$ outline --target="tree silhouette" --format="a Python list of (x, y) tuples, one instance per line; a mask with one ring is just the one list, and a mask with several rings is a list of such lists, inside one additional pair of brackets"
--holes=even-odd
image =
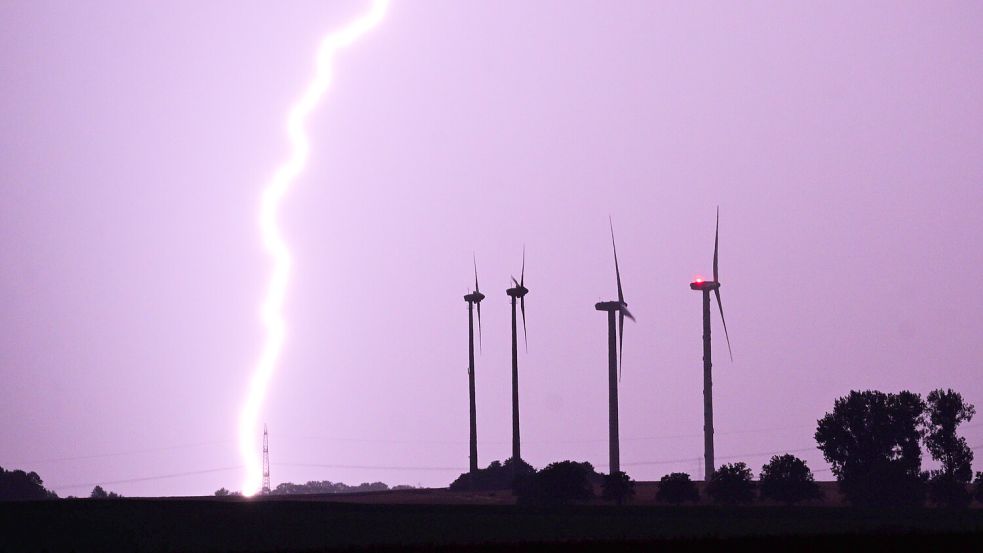
[(54, 499), (58, 497), (54, 492), (44, 488), (42, 478), (35, 472), (26, 472), (22, 470), (15, 470), (7, 471), (0, 467), (0, 500), (29, 500)]
[(100, 485), (96, 485), (90, 494), (90, 498), (95, 499), (118, 499), (123, 497), (123, 496), (114, 492), (106, 492)]
[(535, 469), (520, 458), (517, 462), (510, 458), (503, 463), (494, 460), (486, 469), (478, 469), (474, 474), (467, 472), (462, 474), (450, 484), (449, 489), (457, 491), (480, 490), (484, 491), (495, 490), (505, 490), (513, 488), (515, 480), (534, 473)]
[(814, 480), (814, 476), (805, 461), (790, 454), (786, 454), (779, 456), (773, 456), (769, 462), (763, 466), (760, 476), (760, 490), (762, 498), (769, 499), (790, 505), (796, 503), (822, 497), (822, 493)]
[(594, 495), (591, 480), (598, 476), (589, 463), (579, 463), (571, 461), (564, 461), (551, 464), (537, 472), (517, 479), (513, 490), (519, 504), (561, 505), (590, 500)]
[(849, 501), (856, 505), (915, 505), (924, 501), (924, 477), (921, 472), (920, 421), (926, 405), (919, 395), (906, 391), (895, 394), (887, 394), (877, 391), (851, 391), (848, 396), (839, 398), (834, 402), (834, 410), (819, 420), (815, 438), (839, 483), (841, 490)]
[(699, 495), (696, 487), (690, 478), (689, 474), (683, 473), (672, 473), (661, 477), (660, 484), (656, 496), (657, 501), (678, 505), (686, 501), (696, 502), (699, 501)]
[(706, 493), (716, 503), (728, 505), (744, 504), (752, 502), (754, 498), (754, 492), (753, 475), (749, 467), (743, 462), (723, 465), (715, 471), (707, 485)]
[(976, 412), (974, 406), (965, 402), (960, 394), (950, 389), (946, 390), (939, 389), (931, 392), (927, 397), (927, 407), (924, 419), (926, 431), (924, 441), (933, 459), (939, 461), (942, 466), (941, 470), (932, 471), (929, 486), (930, 497), (934, 503), (954, 507), (965, 507), (971, 502), (972, 498), (967, 486), (973, 475), (971, 466), (974, 455), (964, 438), (956, 435), (957, 428), (961, 423), (971, 421)]
[(620, 505), (632, 499), (635, 494), (635, 483), (623, 470), (616, 473), (604, 475), (602, 485), (602, 497), (606, 500), (612, 501)]

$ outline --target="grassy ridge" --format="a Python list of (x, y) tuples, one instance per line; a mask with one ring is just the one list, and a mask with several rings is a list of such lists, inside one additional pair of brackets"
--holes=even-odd
[[(71, 500), (42, 502), (0, 503), (0, 551), (289, 551), (392, 545), (434, 546), (534, 542), (645, 542), (682, 539), (676, 545), (699, 546), (711, 538), (721, 539), (773, 537), (787, 540), (789, 536), (825, 536), (828, 541), (856, 534), (894, 535), (900, 545), (913, 545), (920, 542), (908, 534), (916, 534), (934, 541), (940, 535), (978, 540), (983, 536), (983, 510), (950, 511), (935, 509), (886, 510), (810, 507), (789, 508), (761, 506), (738, 508), (707, 507), (579, 506), (557, 509), (538, 509), (507, 506), (417, 505), (356, 504), (298, 500), (250, 501), (128, 499), (113, 501)], [(803, 546), (822, 542), (812, 539), (800, 541)]]

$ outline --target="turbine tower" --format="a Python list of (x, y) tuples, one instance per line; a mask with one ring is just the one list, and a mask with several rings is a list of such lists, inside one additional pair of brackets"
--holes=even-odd
[[(623, 345), (623, 327), (625, 316), (635, 322), (635, 319), (628, 309), (623, 294), (613, 229), (613, 224), (609, 218), (614, 256), (618, 294), (618, 300), (595, 303), (595, 309), (599, 311), (606, 311), (608, 315), (609, 383), (609, 464), (610, 474), (617, 474), (620, 470), (619, 430), (618, 407), (618, 384), (620, 377), (621, 356), (620, 351)], [(615, 313), (617, 313), (617, 338), (616, 333)]]
[(703, 329), (704, 391), (704, 418), (705, 474), (704, 478), (708, 481), (715, 471), (714, 455), (713, 428), (712, 379), (710, 303), (710, 291), (714, 293), (723, 325), (731, 361), (733, 360), (729, 337), (720, 298), (720, 284), (718, 277), (719, 206), (717, 212), (713, 261), (713, 281), (706, 281), (699, 277), (690, 284), (691, 289), (701, 291), (703, 299)]
[(515, 286), (506, 290), (507, 295), (511, 298), (512, 369), (512, 412), (513, 436), (512, 459), (515, 467), (519, 466), (517, 462), (521, 459), (520, 444), (518, 375), (517, 350), (517, 335), (516, 300), (518, 299), (522, 316), (524, 340), (528, 352), (528, 345), (526, 331), (525, 305), (524, 298), (529, 291), (524, 285), (524, 271), (525, 247), (523, 253), (522, 267), (519, 281), (511, 277)]
[(263, 449), (263, 475), (261, 493), (263, 495), (269, 495), (271, 491), (269, 454), (268, 433), (266, 424), (264, 422)]
[(473, 257), (475, 276), (475, 290), (463, 297), (468, 305), (469, 335), (469, 364), (468, 368), (470, 403), (470, 462), (469, 469), (472, 476), (478, 470), (477, 449), (476, 418), (475, 379), (474, 344), (474, 311), (477, 311), (479, 338), (479, 349), (481, 345), (481, 316), (480, 303), (486, 296), (479, 291), (476, 265), (476, 261)]

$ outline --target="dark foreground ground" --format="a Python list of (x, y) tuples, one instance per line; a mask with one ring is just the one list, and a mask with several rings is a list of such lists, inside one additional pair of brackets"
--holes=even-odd
[(341, 550), (500, 551), (519, 549), (535, 544), (536, 551), (701, 551), (736, 546), (803, 551), (863, 550), (900, 551), (978, 550), (983, 543), (983, 509), (949, 511), (941, 509), (867, 510), (842, 507), (801, 507), (755, 506), (732, 508), (705, 506), (674, 507), (639, 505), (619, 508), (607, 505), (588, 505), (556, 509), (540, 509), (501, 505), (339, 502), (316, 497), (264, 500), (191, 498), (181, 499), (65, 500), (42, 502), (0, 503), (0, 552), (217, 551), (278, 551), (285, 552)]

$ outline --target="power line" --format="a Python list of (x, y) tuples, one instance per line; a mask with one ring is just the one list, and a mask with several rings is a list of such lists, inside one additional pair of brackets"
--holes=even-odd
[(789, 450), (782, 450), (766, 452), (749, 453), (736, 455), (724, 456), (717, 456), (721, 459), (731, 459), (743, 457), (758, 457), (783, 454), (788, 453), (798, 453), (808, 451), (814, 451), (818, 449), (814, 445), (813, 447), (801, 448)]
[(398, 470), (421, 471), (458, 471), (463, 472), (468, 469), (465, 467), (434, 467), (412, 466), (388, 466), (366, 465), (329, 464), (311, 463), (272, 463), (277, 466), (292, 467), (326, 468), (347, 469), (376, 470)]
[[(210, 446), (234, 444), (233, 440), (216, 440), (204, 442), (182, 444), (143, 449), (51, 458), (25, 462), (8, 462), (9, 465), (29, 466), (42, 464), (106, 458), (153, 453)], [(429, 440), (358, 438), (313, 436), (294, 437), (295, 440), (315, 440), (362, 443), (425, 444), (458, 445), (466, 444), (466, 441), (446, 440)], [(813, 426), (787, 426), (783, 427), (759, 428), (714, 433), (718, 436), (806, 429)], [(648, 441), (702, 437), (703, 433), (690, 433), (688, 434), (671, 434), (620, 438), (624, 441)], [(527, 440), (526, 443), (539, 444), (606, 443), (608, 439), (584, 439), (580, 440)], [(487, 444), (509, 444), (510, 440), (482, 441)], [(983, 427), (983, 423), (976, 423), (961, 426), (962, 429)]]
[[(460, 445), (468, 443), (464, 440), (423, 440), (401, 439), (367, 438), (336, 437), (326, 436), (303, 436), (293, 438), (299, 440), (315, 440), (366, 443), (422, 444)], [(642, 441), (689, 438), (703, 438), (703, 433), (686, 433), (629, 437), (622, 437), (621, 441)], [(800, 430), (814, 427), (810, 426), (794, 426), (774, 427), (715, 432), (715, 435), (732, 435), (793, 430)], [(605, 443), (609, 442), (607, 438), (600, 438), (596, 439), (550, 440), (524, 440), (524, 443), (537, 444)], [(512, 440), (483, 440), (482, 443), (489, 444), (510, 444)]]
[(51, 488), (62, 489), (66, 489), (79, 488), (100, 485), (109, 485), (130, 483), (160, 480), (176, 478), (194, 475), (222, 472), (241, 469), (244, 466), (239, 466), (225, 467), (184, 472), (153, 476), (132, 478), (126, 479), (75, 484), (52, 485)]
[(32, 465), (48, 463), (106, 458), (169, 451), (217, 445), (225, 445), (235, 443), (230, 440), (221, 440), (217, 441), (202, 442), (189, 444), (183, 444), (136, 450), (123, 451), (64, 457), (51, 458), (33, 461), (9, 464)]
[[(81, 488), (99, 485), (113, 485), (170, 479), (196, 475), (230, 471), (242, 469), (242, 465), (237, 466), (224, 467), (152, 476), (74, 484), (59, 484), (50, 486), (55, 489), (68, 489)], [(291, 467), (324, 468), (361, 470), (395, 470), (418, 471), (465, 471), (465, 467), (433, 466), (405, 466), (359, 465), (320, 463), (273, 463), (278, 466)], [(722, 459), (730, 459), (774, 455), (788, 453), (796, 453), (816, 450), (815, 447), (781, 450), (765, 452), (744, 453), (718, 457)], [(700, 460), (702, 456), (622, 463), (626, 466), (643, 466), (679, 463), (687, 463)], [(969, 447), (972, 451), (983, 449), (983, 443)], [(812, 472), (830, 472), (830, 468), (817, 468)], [(608, 464), (597, 464), (598, 467), (606, 467)]]
[[(757, 457), (782, 454), (787, 453), (795, 453), (815, 450), (816, 448), (812, 447), (810, 448), (804, 448), (788, 450), (782, 450), (766, 452), (747, 453), (724, 456), (716, 456), (720, 459), (732, 459), (750, 457)], [(702, 459), (702, 456), (693, 456), (693, 457), (670, 459), (647, 461), (639, 461), (628, 463), (621, 463), (626, 466), (636, 466), (655, 465), (679, 463), (684, 463)], [(609, 466), (605, 464), (600, 464), (597, 466)]]

